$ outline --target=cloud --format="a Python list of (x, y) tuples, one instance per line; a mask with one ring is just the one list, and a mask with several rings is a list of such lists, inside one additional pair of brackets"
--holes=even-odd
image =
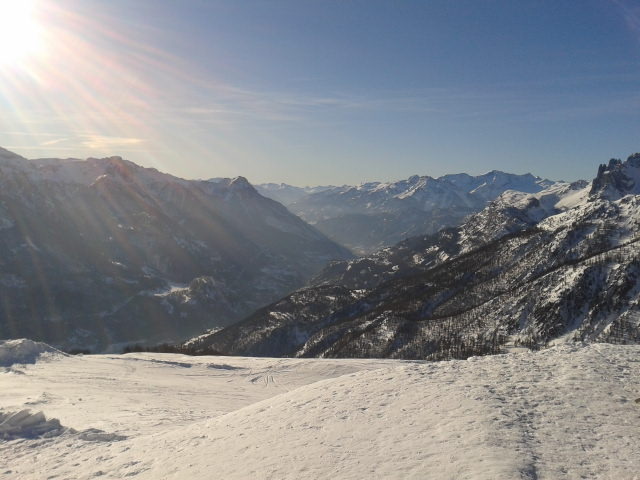
[(611, 0), (621, 11), (628, 26), (632, 32), (636, 34), (640, 38), (640, 8), (637, 4), (632, 6), (627, 1), (623, 0)]
[(50, 146), (62, 143), (63, 142), (65, 142), (69, 140), (68, 138), (58, 138), (56, 139), (49, 140), (47, 141), (41, 142), (41, 146)]
[(308, 94), (277, 91), (261, 91), (246, 89), (217, 83), (206, 88), (199, 99), (192, 98), (188, 107), (176, 106), (167, 109), (165, 113), (167, 117), (184, 116), (195, 120), (226, 124), (233, 124), (247, 120), (253, 120), (284, 123), (298, 123), (322, 114), (339, 115), (389, 111), (398, 112), (411, 112), (434, 113), (442, 110), (441, 103), (447, 99), (459, 98), (461, 94), (434, 88), (427, 93), (421, 92), (411, 96), (401, 92), (388, 92), (382, 94), (369, 96), (358, 94), (338, 94), (319, 96)]
[(94, 150), (110, 150), (114, 148), (135, 146), (144, 143), (145, 139), (133, 137), (121, 137), (98, 135), (82, 135), (81, 145)]

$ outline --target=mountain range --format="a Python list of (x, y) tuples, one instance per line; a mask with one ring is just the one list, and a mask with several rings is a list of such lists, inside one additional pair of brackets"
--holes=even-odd
[(258, 184), (257, 189), (265, 196), (275, 199), (328, 236), (358, 254), (367, 254), (413, 236), (438, 232), (441, 228), (459, 225), (467, 216), (480, 210), (507, 190), (535, 193), (551, 186), (555, 183), (530, 174), (518, 175), (493, 170), (483, 175), (453, 174), (436, 178), (416, 175), (401, 181), (384, 183), (378, 182), (365, 183), (357, 186), (326, 187), (296, 187), (283, 184)]
[(304, 187), (299, 187), (282, 183), (266, 183), (253, 185), (257, 191), (267, 198), (270, 198), (286, 206), (299, 201), (309, 195), (323, 191), (338, 188), (334, 186), (316, 186), (312, 187), (308, 186)]
[(235, 325), (199, 339), (199, 346), (237, 355), (321, 357), (378, 357), (436, 359), (460, 358), (521, 347), (539, 348), (551, 342), (594, 341), (640, 343), (640, 154), (636, 154), (623, 161), (614, 159), (600, 166), (593, 182), (556, 183), (534, 194), (507, 191), (458, 227), (444, 229), (435, 234), (414, 237), (365, 257), (331, 264), (307, 286), (260, 310)]
[(260, 195), (243, 177), (214, 182), (182, 179), (140, 166), (119, 157), (80, 159), (48, 159), (28, 160), (3, 149), (0, 153), (0, 296), (0, 338), (27, 337), (48, 342), (59, 347), (103, 350), (119, 343), (173, 341), (190, 337), (204, 329), (227, 325), (296, 288), (301, 287), (329, 261), (351, 258), (350, 252), (329, 239), (276, 202)]
[[(365, 184), (358, 187), (309, 187), (292, 190), (284, 184), (259, 187), (293, 199), (288, 208), (316, 223), (313, 227), (279, 203), (260, 194), (244, 177), (189, 181), (115, 157), (96, 159), (27, 159), (0, 148), (0, 311), (0, 338), (31, 337), (67, 349), (113, 350), (124, 344), (174, 342), (200, 334), (187, 342), (192, 350), (215, 351), (236, 355), (341, 357), (458, 358), (525, 346), (535, 348), (557, 341), (639, 342), (640, 336), (639, 232), (640, 228), (640, 154), (602, 164), (592, 182), (553, 182), (530, 175), (514, 175), (495, 171), (479, 177), (460, 174), (436, 178), (415, 176), (401, 182)], [(393, 234), (408, 238), (359, 258), (315, 228), (330, 220), (386, 215), (389, 211), (406, 229)], [(451, 223), (435, 232), (408, 236), (417, 229), (415, 211), (431, 217), (434, 226)], [(304, 216), (299, 208), (310, 206)]]

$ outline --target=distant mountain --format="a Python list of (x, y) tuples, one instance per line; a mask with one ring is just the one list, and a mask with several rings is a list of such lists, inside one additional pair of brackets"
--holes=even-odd
[(255, 185), (256, 190), (264, 196), (279, 202), (286, 206), (291, 204), (300, 200), (308, 195), (334, 188), (333, 186), (299, 187), (281, 183), (267, 183)]
[(0, 338), (28, 337), (66, 348), (81, 347), (99, 350), (120, 342), (181, 340), (207, 328), (226, 325), (304, 284), (330, 260), (350, 258), (350, 253), (288, 211), (283, 205), (262, 196), (242, 177), (211, 182), (186, 180), (138, 166), (119, 157), (86, 160), (56, 159), (27, 160), (1, 148), (0, 153), (0, 287)]
[(498, 352), (520, 345), (534, 348), (552, 341), (606, 341), (616, 343), (640, 343), (640, 153), (623, 162), (616, 160), (601, 166), (593, 182), (561, 183), (534, 194), (506, 192), (459, 227), (446, 229), (434, 235), (412, 238), (365, 258), (331, 264), (314, 280), (312, 285), (259, 310), (241, 322), (200, 340), (202, 345), (237, 355), (348, 357), (381, 357), (443, 359)]
[(265, 195), (280, 201), (294, 213), (315, 226), (329, 237), (360, 254), (366, 254), (416, 235), (434, 233), (444, 227), (460, 225), (465, 217), (484, 208), (490, 202), (508, 189), (528, 193), (536, 193), (555, 183), (529, 174), (519, 175), (493, 171), (476, 177), (466, 174), (447, 175), (437, 178), (426, 176), (413, 176), (405, 180), (387, 183), (373, 182), (356, 186), (322, 187), (317, 191), (282, 185), (277, 188), (273, 186), (260, 191)]

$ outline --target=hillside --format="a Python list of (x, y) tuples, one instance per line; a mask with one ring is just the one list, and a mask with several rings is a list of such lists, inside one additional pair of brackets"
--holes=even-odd
[(289, 212), (284, 206), (262, 196), (242, 177), (212, 182), (180, 179), (116, 157), (84, 160), (56, 159), (27, 160), (3, 149), (0, 153), (0, 248), (4, 253), (0, 261), (0, 338), (30, 337), (66, 348), (89, 348), (99, 350), (121, 342), (179, 341), (210, 327), (227, 325), (258, 308), (301, 286), (331, 260), (350, 258), (350, 253)]
[(324, 357), (377, 357), (443, 359), (498, 352), (519, 345), (537, 348), (553, 341), (605, 341), (617, 343), (637, 343), (640, 339), (640, 198), (636, 180), (640, 171), (640, 155), (635, 154), (625, 162), (615, 161), (601, 167), (591, 186), (581, 183), (558, 185), (532, 196), (507, 193), (458, 228), (445, 230), (436, 235), (410, 239), (370, 257), (331, 265), (316, 279), (314, 284), (259, 310), (238, 324), (200, 339), (201, 344), (229, 354), (246, 355)]

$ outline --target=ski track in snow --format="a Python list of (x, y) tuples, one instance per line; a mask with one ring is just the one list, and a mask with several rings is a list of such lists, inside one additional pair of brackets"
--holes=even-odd
[(336, 478), (345, 479), (393, 478), (404, 479), (640, 479), (640, 358), (640, 347), (597, 344), (586, 347), (559, 346), (537, 353), (523, 353), (436, 363), (383, 360), (318, 360), (227, 357), (190, 357), (166, 354), (142, 354), (65, 357), (20, 367), (22, 376), (9, 369), (0, 374), (0, 412), (16, 412), (29, 408), (43, 413), (74, 432), (101, 430), (100, 437), (67, 433), (50, 438), (19, 438), (0, 442), (0, 479), (207, 479), (211, 478), (302, 479)]

